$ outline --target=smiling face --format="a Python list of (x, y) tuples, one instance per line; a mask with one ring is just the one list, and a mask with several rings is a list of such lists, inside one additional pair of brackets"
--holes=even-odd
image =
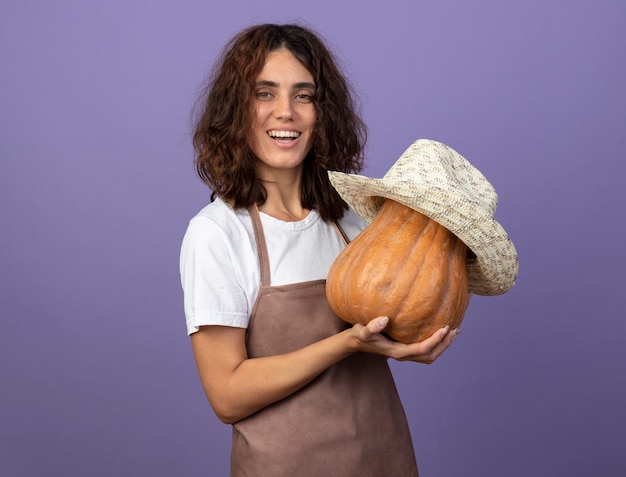
[(261, 179), (271, 180), (278, 173), (289, 171), (301, 172), (303, 160), (313, 145), (316, 114), (313, 102), (316, 88), (313, 77), (288, 49), (282, 48), (268, 53), (265, 63), (255, 82), (252, 103), (254, 110), (253, 116), (254, 120), (249, 142), (250, 147), (257, 159), (256, 169)]

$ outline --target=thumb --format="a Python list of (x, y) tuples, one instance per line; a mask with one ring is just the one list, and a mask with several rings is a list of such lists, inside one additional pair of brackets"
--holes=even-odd
[(363, 341), (369, 341), (372, 337), (381, 333), (387, 325), (390, 320), (386, 317), (379, 317), (369, 321), (367, 325), (355, 324), (354, 327), (357, 333), (358, 338)]
[(389, 318), (384, 316), (380, 317), (379, 317), (372, 320), (368, 323), (367, 328), (373, 333), (379, 333), (383, 331), (389, 322)]

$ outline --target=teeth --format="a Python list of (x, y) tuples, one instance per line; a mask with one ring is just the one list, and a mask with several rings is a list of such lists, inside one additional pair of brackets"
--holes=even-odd
[(300, 134), (299, 132), (295, 131), (285, 131), (273, 130), (268, 132), (268, 133), (271, 137), (278, 138), (297, 138)]

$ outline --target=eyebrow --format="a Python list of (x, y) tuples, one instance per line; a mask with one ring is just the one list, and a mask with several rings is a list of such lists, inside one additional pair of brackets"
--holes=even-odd
[[(315, 90), (317, 86), (313, 83), (307, 82), (298, 82), (293, 85), (293, 89), (301, 89), (305, 88)], [(255, 83), (256, 86), (278, 87), (281, 85), (276, 82), (268, 80), (260, 80)]]

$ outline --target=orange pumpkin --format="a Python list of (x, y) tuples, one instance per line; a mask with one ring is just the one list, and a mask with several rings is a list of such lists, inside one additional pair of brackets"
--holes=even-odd
[(327, 278), (326, 293), (331, 308), (338, 317), (351, 324), (366, 324), (371, 320), (380, 316), (389, 316), (389, 323), (384, 333), (396, 341), (407, 343), (418, 342), (430, 336), (438, 329), (447, 325), (453, 330), (460, 325), (469, 302), (467, 262), (468, 249), (458, 238), (444, 227), (420, 213), (395, 201), (387, 198), (372, 222), (345, 248), (332, 265)]

